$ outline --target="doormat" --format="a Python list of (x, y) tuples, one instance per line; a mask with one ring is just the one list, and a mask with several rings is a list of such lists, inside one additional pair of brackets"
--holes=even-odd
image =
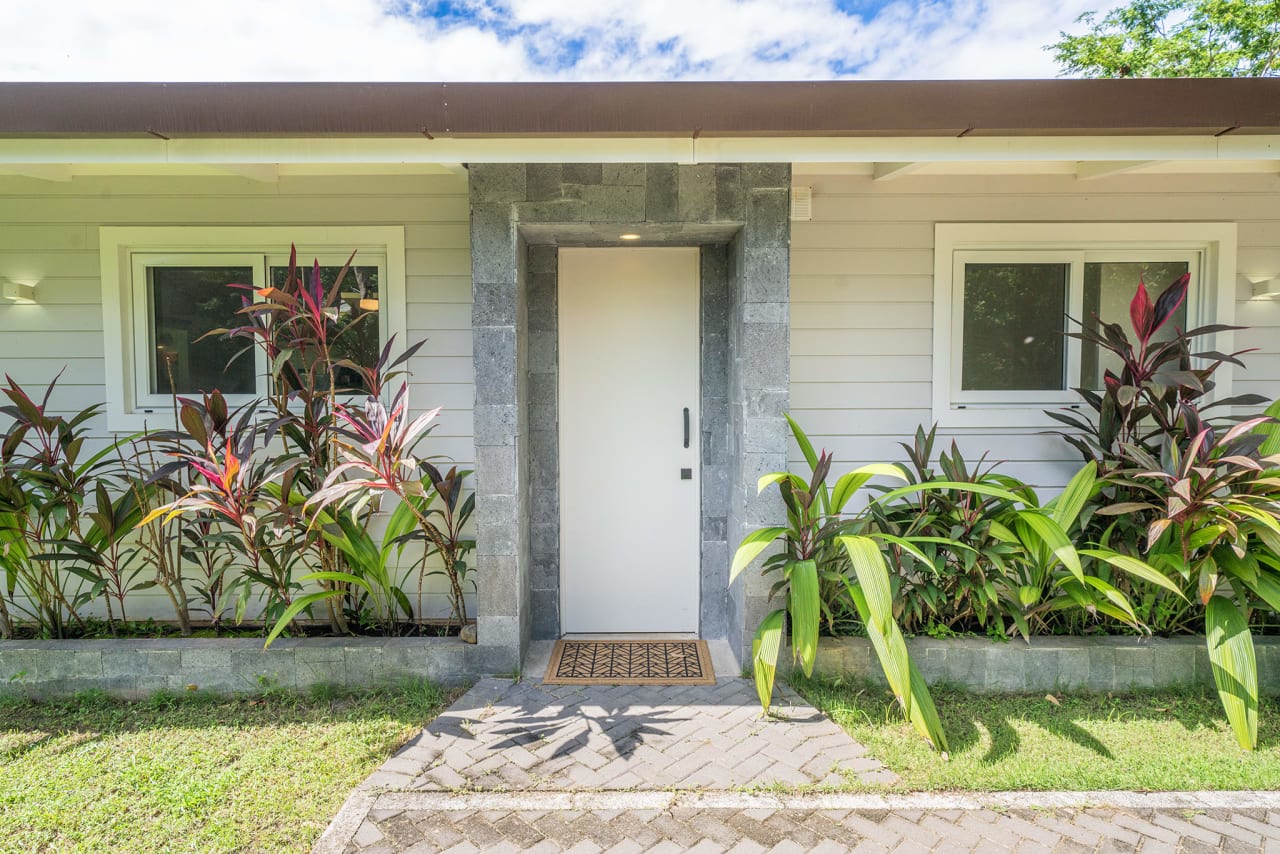
[(703, 640), (558, 640), (555, 646), (543, 682), (549, 684), (708, 685), (716, 683), (707, 642)]

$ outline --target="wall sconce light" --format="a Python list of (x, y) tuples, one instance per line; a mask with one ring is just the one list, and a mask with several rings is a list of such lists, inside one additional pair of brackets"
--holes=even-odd
[(34, 285), (15, 282), (6, 279), (0, 281), (0, 299), (14, 303), (31, 304), (36, 302)]
[(1280, 276), (1268, 278), (1251, 278), (1252, 288), (1252, 295), (1257, 298), (1267, 298), (1275, 300), (1280, 300)]

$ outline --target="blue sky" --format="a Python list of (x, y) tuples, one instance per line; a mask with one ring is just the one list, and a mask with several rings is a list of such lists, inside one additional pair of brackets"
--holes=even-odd
[(877, 79), (1050, 77), (1057, 71), (1044, 48), (1083, 11), (1110, 8), (1098, 0), (594, 0), (220, 0), (215, 4), (152, 0), (6, 0), (6, 29), (23, 37), (9, 42), (0, 57), (0, 80), (514, 80), (827, 79), (853, 77)]

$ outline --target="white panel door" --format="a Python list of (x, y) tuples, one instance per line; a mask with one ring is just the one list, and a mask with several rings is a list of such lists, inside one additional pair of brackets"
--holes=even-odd
[(559, 413), (562, 625), (565, 633), (696, 632), (698, 625), (700, 510), (699, 505), (699, 251), (695, 248), (563, 249), (559, 252)]

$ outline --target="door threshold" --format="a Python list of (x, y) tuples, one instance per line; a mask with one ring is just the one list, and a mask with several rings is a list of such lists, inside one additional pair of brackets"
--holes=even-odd
[(597, 632), (587, 632), (585, 633), (562, 633), (561, 638), (567, 640), (699, 640), (699, 633), (695, 632), (617, 632), (613, 633)]

